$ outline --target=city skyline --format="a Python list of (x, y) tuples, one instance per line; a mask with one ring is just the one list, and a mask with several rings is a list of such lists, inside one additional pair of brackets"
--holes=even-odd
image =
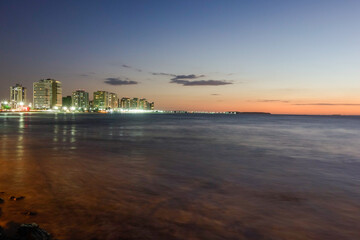
[[(15, 110), (20, 108), (24, 111), (29, 111), (29, 109), (64, 109), (66, 110), (70, 108), (86, 110), (95, 109), (101, 110), (110, 109), (133, 109), (154, 110), (154, 102), (148, 102), (146, 98), (141, 98), (135, 97), (131, 98), (124, 96), (119, 99), (118, 94), (111, 92), (102, 90), (98, 90), (94, 92), (91, 100), (90, 95), (85, 89), (79, 89), (75, 90), (69, 95), (62, 95), (62, 85), (61, 81), (49, 78), (45, 79), (41, 79), (33, 83), (32, 99), (27, 99), (27, 88), (18, 83), (13, 86), (10, 86), (10, 93), (9, 98), (4, 98), (0, 101), (3, 107), (7, 108), (8, 107)], [(124, 100), (129, 103), (128, 104), (124, 103)], [(27, 109), (22, 109), (23, 105)]]
[(70, 111), (73, 112), (103, 112), (101, 111), (111, 112), (115, 111), (120, 112), (132, 110), (155, 110), (154, 106), (155, 106), (154, 102), (150, 102), (145, 98), (132, 97), (134, 98), (125, 97), (119, 98), (116, 93), (100, 90), (94, 92), (92, 100), (89, 97), (89, 93), (83, 89), (73, 91), (70, 96), (62, 96), (62, 83), (54, 79), (49, 78), (45, 79), (41, 79), (33, 83), (32, 99), (30, 101), (27, 97), (27, 88), (17, 83), (13, 86), (10, 87), (10, 97), (0, 100), (0, 111), (8, 111), (27, 112), (33, 110), (37, 111), (52, 110), (66, 112)]
[(8, 98), (8, 86), (20, 83), (30, 91), (32, 82), (49, 77), (63, 82), (63, 96), (71, 95), (75, 89), (85, 89), (90, 93), (100, 90), (114, 92), (119, 96), (141, 96), (155, 101), (159, 109), (169, 110), (262, 112), (300, 114), (360, 114), (359, 50), (360, 33), (358, 29), (360, 3), (353, 1), (319, 1), (309, 4), (303, 2), (285, 1), (268, 2), (230, 1), (223, 2), (215, 1), (183, 1), (179, 2), (159, 1), (141, 1), (142, 4), (123, 1), (104, 1), (100, 3), (83, 1), (70, 2), (22, 1), (5, 1), (0, 3), (1, 21), (0, 43), (3, 47), (0, 62), (0, 74), (1, 84), (0, 99)]

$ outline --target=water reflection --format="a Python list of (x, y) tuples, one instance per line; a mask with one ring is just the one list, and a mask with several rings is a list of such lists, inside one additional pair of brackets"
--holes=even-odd
[(53, 140), (53, 141), (55, 145), (58, 141), (59, 127), (59, 125), (55, 124), (57, 125), (54, 125)]
[(25, 124), (24, 115), (25, 114), (21, 113), (20, 112), (19, 116), (18, 135), (16, 146), (14, 146), (16, 150), (16, 156), (18, 160), (23, 159), (24, 155), (24, 138)]
[(70, 142), (72, 145), (71, 149), (76, 149), (76, 146), (75, 148), (73, 143), (77, 142), (76, 141), (76, 124), (73, 123), (71, 126), (70, 136), (71, 134)]
[[(359, 239), (360, 207), (359, 149), (360, 131), (359, 118), (334, 118), (275, 116), (266, 118), (250, 116), (162, 115), (135, 116), (131, 115), (44, 114), (0, 115), (0, 192), (5, 191), (7, 195), (26, 195), (26, 200), (16, 203), (8, 203), (2, 206), (3, 214), (0, 222), (37, 222), (61, 239), (200, 239)], [(35, 210), (39, 215), (30, 217), (20, 214), (25, 210)]]

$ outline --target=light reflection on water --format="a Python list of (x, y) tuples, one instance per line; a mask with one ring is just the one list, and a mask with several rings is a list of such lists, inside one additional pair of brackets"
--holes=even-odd
[[(0, 192), (5, 191), (3, 198), (13, 195), (23, 195), (27, 198), (21, 202), (7, 202), (1, 206), (3, 212), (0, 223), (4, 224), (9, 221), (20, 222), (36, 222), (61, 239), (258, 239), (360, 239), (360, 217), (360, 147), (360, 117), (265, 116), (205, 115), (127, 115), (67, 114), (0, 114)], [(29, 210), (38, 212), (37, 216), (25, 216), (20, 213)]]

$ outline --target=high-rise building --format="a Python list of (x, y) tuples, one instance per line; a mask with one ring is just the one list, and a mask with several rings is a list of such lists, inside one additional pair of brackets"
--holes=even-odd
[(121, 99), (119, 103), (119, 107), (123, 109), (130, 109), (131, 103), (131, 99), (126, 97), (125, 97)]
[(133, 109), (138, 109), (139, 107), (139, 99), (138, 98), (134, 98), (132, 99), (131, 100), (131, 104), (130, 108)]
[(146, 99), (144, 98), (143, 98), (139, 100), (139, 107), (137, 108), (144, 110), (148, 109), (147, 108), (147, 103), (148, 103)]
[(42, 79), (33, 84), (33, 94), (34, 108), (37, 109), (50, 109), (56, 107), (61, 107), (62, 105), (62, 93), (61, 82), (53, 79)]
[(77, 109), (84, 109), (84, 110), (89, 108), (89, 93), (84, 91), (85, 90), (78, 90), (72, 93), (72, 106), (76, 108)]
[(56, 98), (53, 99), (56, 99), (56, 103), (55, 106), (60, 107), (62, 106), (62, 86), (60, 81), (55, 81), (54, 79), (54, 84), (56, 87), (55, 86), (56, 91), (55, 89), (56, 93)]
[(67, 97), (63, 97), (62, 100), (62, 106), (65, 107), (70, 108), (72, 105), (72, 97), (70, 96), (65, 96)]
[(118, 99), (117, 94), (113, 93), (109, 93), (108, 107), (114, 109), (114, 108), (118, 108)]
[(17, 85), (10, 87), (10, 106), (13, 108), (17, 108), (21, 105), (24, 105), (26, 101), (26, 88), (19, 84), (15, 84)]
[(154, 102), (151, 102), (149, 108), (149, 110), (154, 110)]
[(94, 92), (93, 101), (93, 108), (101, 110), (108, 108), (109, 104), (109, 93), (106, 91), (96, 91), (98, 92)]
[(151, 110), (151, 103), (147, 101), (146, 100), (146, 105), (145, 109), (147, 110)]

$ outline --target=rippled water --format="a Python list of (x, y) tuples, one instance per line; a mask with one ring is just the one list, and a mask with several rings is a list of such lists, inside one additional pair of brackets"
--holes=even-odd
[[(0, 197), (8, 200), (1, 205), (0, 224), (5, 227), (8, 222), (36, 222), (60, 239), (66, 240), (89, 239), (182, 239), (186, 240), (197, 239), (302, 239), (360, 239), (360, 117), (322, 116), (233, 115), (99, 114), (0, 114), (0, 193)], [(8, 201), (10, 195), (27, 197), (21, 201)], [(37, 211), (37, 216), (24, 216), (23, 211)]]

